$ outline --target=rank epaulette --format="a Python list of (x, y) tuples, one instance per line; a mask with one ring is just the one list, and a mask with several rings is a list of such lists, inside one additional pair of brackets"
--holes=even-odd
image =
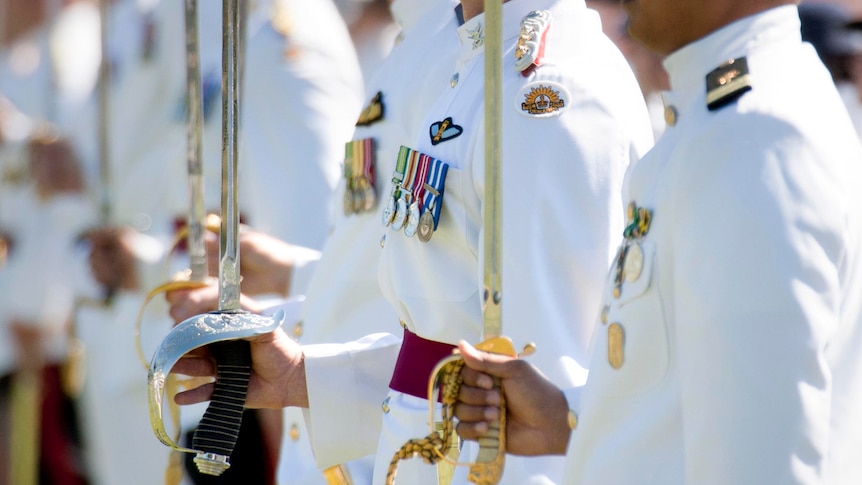
[(529, 13), (521, 20), (521, 26), (517, 46), (514, 53), (515, 59), (515, 68), (526, 77), (537, 67), (541, 64), (543, 59), (547, 34), (550, 26), (551, 14), (548, 10), (537, 10)]
[(727, 61), (706, 75), (707, 106), (708, 110), (714, 111), (736, 100), (745, 93), (752, 89), (751, 79), (746, 58), (743, 57)]

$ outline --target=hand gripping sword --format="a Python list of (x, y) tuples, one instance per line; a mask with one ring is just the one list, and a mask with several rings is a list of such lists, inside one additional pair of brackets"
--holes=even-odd
[[(502, 0), (484, 0), (485, 26), (485, 161), (484, 233), (483, 288), (483, 342), (475, 346), (481, 350), (513, 356), (517, 355), (511, 340), (502, 336), (502, 227), (501, 168), (501, 113), (500, 100), (502, 96)], [(463, 358), (456, 354), (440, 361), (433, 371), (428, 386), (428, 394), (431, 434), (423, 439), (410, 440), (397, 452), (390, 465), (387, 484), (394, 483), (397, 461), (413, 455), (421, 455), (426, 462), (450, 461), (444, 451), (454, 433), (454, 407), (461, 384), (460, 371), (464, 364)], [(487, 433), (479, 439), (480, 450), (474, 463), (470, 463), (468, 481), (482, 485), (495, 485), (501, 480), (505, 455), (505, 397), (501, 392), (500, 415), (499, 421), (491, 424)], [(443, 419), (442, 433), (435, 429), (434, 404), (439, 394), (441, 396)], [(528, 343), (521, 355), (532, 353), (536, 346)], [(502, 384), (496, 380), (497, 389)]]
[[(204, 231), (209, 228), (206, 219), (202, 171), (202, 140), (203, 134), (202, 89), (198, 40), (198, 29), (197, 0), (184, 0), (186, 73), (186, 111), (187, 145), (186, 158), (190, 198), (186, 227), (179, 231), (172, 247), (173, 250), (181, 240), (186, 239), (189, 258), (189, 269), (177, 275), (171, 280), (156, 287), (147, 294), (138, 313), (135, 324), (135, 340), (137, 353), (145, 369), (150, 366), (145, 356), (141, 340), (141, 326), (145, 310), (152, 298), (162, 293), (175, 290), (200, 288), (207, 285), (208, 269)], [(171, 401), (181, 385), (176, 374), (169, 374), (166, 378), (164, 386), (169, 399), (168, 406), (175, 435), (175, 441), (180, 439), (181, 428), (179, 407)], [(176, 450), (172, 450), (165, 473), (165, 485), (176, 485), (182, 481), (182, 454)], [(174, 251), (170, 251), (166, 259), (167, 263)]]
[[(193, 317), (177, 325), (164, 339), (152, 359), (148, 379), (150, 417), (154, 432), (159, 440), (175, 450), (197, 454), (194, 460), (202, 474), (220, 475), (230, 466), (229, 458), (238, 436), (251, 368), (250, 343), (239, 339), (271, 332), (280, 326), (284, 318), (283, 311), (270, 318), (241, 311), (238, 232), (239, 220), (237, 199), (238, 121), (238, 100), (239, 86), (237, 52), (239, 36), (238, 11), (238, 0), (223, 0), (223, 140), (222, 163), (222, 213), (220, 238), (219, 291), (219, 310)], [(177, 445), (164, 430), (161, 408), (166, 375), (181, 356), (192, 350), (207, 345), (217, 362), (217, 377), (211, 402), (194, 435), (192, 450)]]

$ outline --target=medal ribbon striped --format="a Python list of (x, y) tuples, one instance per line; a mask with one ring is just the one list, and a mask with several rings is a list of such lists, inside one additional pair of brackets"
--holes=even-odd
[(402, 190), (411, 192), (418, 205), (420, 217), (427, 210), (431, 210), (434, 222), (434, 230), (438, 227), (446, 176), (449, 164), (407, 147), (401, 146), (398, 156), (396, 168), (392, 177), (392, 192), (396, 200), (401, 197)]
[(434, 222), (434, 230), (438, 227), (440, 213), (444, 191), (445, 182), (449, 164), (438, 159), (429, 159), (429, 166), (424, 188), (424, 207), (432, 211)]
[(414, 197), (418, 204), (419, 214), (421, 215), (425, 206), (424, 199), (426, 191), (425, 186), (425, 182), (430, 164), (431, 157), (424, 154), (420, 154), (417, 170), (417, 175), (415, 178), (413, 191)]
[(362, 159), (363, 163), (362, 167), (364, 175), (371, 186), (374, 186), (375, 179), (374, 174), (374, 138), (367, 138), (355, 142), (360, 145), (360, 149), (363, 155)]
[(393, 173), (392, 183), (394, 184), (396, 189), (400, 189), (401, 184), (404, 179), (407, 166), (408, 160), (412, 151), (409, 147), (402, 146), (399, 151), (396, 167)]
[(413, 185), (414, 179), (415, 181), (417, 163), (420, 153), (415, 151), (411, 149), (408, 158), (408, 164), (405, 173), (405, 179), (403, 184), (402, 182), (402, 186), (405, 191), (412, 194)]

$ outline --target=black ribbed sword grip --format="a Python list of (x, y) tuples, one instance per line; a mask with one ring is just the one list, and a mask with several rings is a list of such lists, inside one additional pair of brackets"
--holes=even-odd
[(251, 356), (250, 343), (244, 339), (213, 343), (208, 346), (217, 364), (217, 375), (213, 394), (209, 405), (194, 434), (193, 441), (193, 449), (204, 452), (229, 457), (233, 450), (239, 434), (251, 370)]

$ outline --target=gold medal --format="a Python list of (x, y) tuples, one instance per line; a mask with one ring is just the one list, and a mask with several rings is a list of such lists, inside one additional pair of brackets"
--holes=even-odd
[(364, 189), (364, 197), (363, 201), (364, 203), (363, 208), (366, 212), (371, 211), (374, 207), (376, 203), (376, 194), (373, 186), (369, 182)]
[(636, 281), (641, 274), (644, 262), (644, 257), (642, 249), (639, 243), (633, 241), (629, 246), (625, 256), (623, 271), (624, 276), (627, 281), (632, 282)]
[(353, 191), (349, 186), (345, 186), (343, 201), (343, 206), (344, 214), (349, 216), (354, 213), (353, 197)]
[(613, 323), (608, 328), (608, 363), (615, 369), (620, 369), (624, 362), (624, 328), (618, 323)]
[(355, 187), (353, 191), (352, 208), (354, 213), (358, 213), (362, 212), (364, 206), (364, 202), (365, 192), (364, 188), (367, 183), (364, 177), (358, 177), (356, 182)]
[(429, 242), (434, 232), (434, 220), (431, 208), (428, 208), (421, 216), (419, 219), (417, 232), (419, 240), (423, 242)]
[(407, 219), (405, 223), (404, 232), (408, 237), (412, 237), (416, 234), (419, 224), (420, 220), (419, 212), (418, 203), (415, 201), (410, 204), (408, 212)]

